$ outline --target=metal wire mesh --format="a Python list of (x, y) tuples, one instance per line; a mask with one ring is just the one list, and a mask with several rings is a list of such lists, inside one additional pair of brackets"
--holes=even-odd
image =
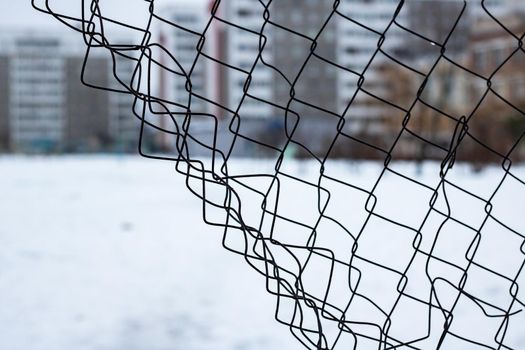
[[(92, 51), (102, 49), (112, 56), (115, 68), (122, 59), (136, 61), (134, 73), (127, 78), (115, 71), (120, 90), (89, 83), (82, 71), (83, 83), (95, 88), (129, 94), (135, 98), (134, 113), (141, 121), (140, 152), (145, 157), (175, 162), (177, 172), (186, 177), (187, 188), (202, 200), (203, 219), (209, 224), (224, 227), (223, 247), (240, 255), (266, 279), (266, 289), (276, 297), (275, 320), (288, 326), (295, 337), (308, 349), (356, 349), (519, 348), (517, 337), (525, 332), (521, 307), (525, 306), (519, 283), (525, 263), (525, 235), (495, 204), (510, 181), (518, 191), (523, 191), (525, 182), (512, 170), (520, 156), (524, 137), (522, 95), (512, 99), (496, 82), (509, 68), (512, 75), (523, 74), (522, 56), (524, 35), (499, 19), (484, 2), (449, 2), (456, 9), (438, 15), (448, 17), (440, 38), (431, 38), (424, 27), (410, 27), (399, 18), (408, 4), (397, 2), (381, 30), (341, 9), (346, 1), (320, 1), (325, 11), (315, 12), (311, 23), (296, 28), (282, 23), (307, 3), (279, 0), (247, 1), (259, 20), (256, 26), (235, 20), (220, 10), (236, 2), (216, 1), (211, 4), (202, 32), (166, 17), (148, 0), (149, 19), (142, 28), (105, 16), (102, 1), (81, 2), (82, 17), (61, 13), (48, 1), (32, 5), (83, 35), (87, 47), (86, 63)], [(481, 12), (513, 45), (489, 71), (481, 71), (455, 54), (462, 47), (461, 34), (469, 24), (467, 14), (471, 6), (480, 6)], [(325, 35), (346, 22), (371, 35), (374, 45), (365, 64), (357, 70), (339, 62)], [(257, 45), (250, 66), (235, 66), (210, 45), (218, 42), (214, 25), (256, 36)], [(203, 61), (243, 77), (235, 92), (240, 96), (235, 103), (197, 87), (199, 66)], [(356, 85), (341, 108), (320, 83), (324, 77), (305, 82), (314, 61), (336, 75), (351, 75)], [(501, 164), (496, 183), (489, 184), (457, 182), (452, 169), (457, 159)], [(193, 61), (185, 64), (178, 56), (178, 51), (152, 35), (155, 22), (195, 36)], [(334, 158), (382, 159), (377, 171), (364, 181), (347, 179)], [(464, 74), (478, 86), (462, 111), (450, 109), (455, 95), (450, 80)], [(250, 101), (269, 108), (275, 116), (254, 134), (244, 108)], [(185, 86), (186, 95), (177, 100), (154, 88), (156, 71), (178, 81)], [(249, 161), (247, 167), (239, 168), (230, 160), (238, 151), (251, 147), (275, 165), (270, 169)], [(276, 93), (271, 97), (258, 95), (256, 87), (259, 69), (267, 69), (275, 76)], [(364, 127), (372, 118), (356, 120), (352, 109), (364, 98), (370, 106), (379, 106), (373, 124), (381, 127), (379, 131)], [(141, 34), (140, 43), (114, 43), (106, 30), (112, 25)], [(397, 160), (434, 160), (426, 170), (433, 175), (424, 179), (408, 172)], [(146, 147), (148, 137), (173, 140), (174, 150), (151, 154)], [(513, 135), (502, 137), (498, 131), (506, 111), (516, 116)], [(290, 153), (305, 159), (318, 172), (298, 171)], [(406, 40), (397, 53), (387, 49), (394, 31)], [(496, 297), (480, 287), (487, 280), (495, 281), (504, 291)], [(294, 40), (304, 42), (306, 49), (297, 61), (290, 51)], [(291, 48), (276, 45), (273, 37), (281, 30)], [(381, 91), (366, 83), (379, 71)], [(512, 256), (511, 262), (498, 269), (498, 262)], [(377, 6), (363, 0), (364, 6)]]

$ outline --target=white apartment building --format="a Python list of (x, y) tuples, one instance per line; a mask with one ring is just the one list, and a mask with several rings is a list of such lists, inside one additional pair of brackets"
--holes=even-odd
[[(219, 8), (218, 16), (233, 24), (216, 24), (206, 32), (207, 44), (226, 46), (221, 57), (215, 57), (238, 69), (227, 68), (225, 85), (216, 82), (219, 76), (213, 64), (199, 64), (202, 59), (198, 60), (191, 77), (194, 91), (205, 91), (208, 96), (218, 97), (217, 89), (224, 87), (227, 91), (226, 101), (221, 101), (228, 109), (237, 110), (244, 94), (243, 87), (259, 53), (259, 33), (264, 23), (263, 15), (264, 7), (259, 2), (251, 0), (234, 0), (222, 2)], [(334, 17), (337, 24), (336, 56), (339, 64), (360, 73), (367, 64), (376, 48), (379, 35), (371, 31), (366, 30), (340, 17)], [(378, 31), (383, 31), (390, 20), (398, 2), (397, 0), (344, 0), (339, 6), (339, 11), (348, 14), (351, 18), (363, 23)], [(161, 17), (201, 34), (210, 17), (210, 4), (206, 1), (190, 3), (181, 1), (163, 10)], [(196, 47), (200, 37), (192, 32), (183, 30), (171, 24), (163, 24), (162, 31), (165, 35), (166, 46), (188, 73), (197, 56)], [(253, 69), (249, 94), (265, 100), (275, 102), (275, 72), (260, 62)], [(243, 119), (265, 119), (275, 115), (275, 109), (270, 105), (248, 97), (244, 100), (238, 112)], [(334, 110), (342, 111), (355, 91), (358, 75), (344, 73), (339, 75), (337, 83), (338, 106)], [(167, 98), (186, 105), (189, 95), (185, 87), (185, 80), (172, 74), (167, 74), (169, 78), (166, 91)], [(263, 54), (264, 61), (272, 64), (273, 58), (271, 47), (275, 27), (267, 24), (264, 34), (269, 40)], [(375, 113), (370, 106), (359, 105), (359, 97), (352, 110), (351, 118), (367, 118)], [(400, 45), (402, 39), (391, 35), (383, 47), (389, 47)], [(193, 98), (192, 105), (192, 113), (201, 108), (208, 112), (212, 112)], [(369, 83), (375, 78), (376, 72), (367, 70), (366, 77)], [(224, 40), (219, 40), (216, 31), (225, 31)], [(216, 54), (217, 49), (211, 48), (207, 52)]]
[(36, 147), (53, 148), (61, 142), (65, 122), (65, 98), (66, 100), (64, 62), (62, 58), (63, 46), (58, 38), (33, 31), (30, 35), (2, 36), (0, 49), (3, 55), (9, 57), (8, 72), (9, 90), (8, 105), (9, 116), (8, 120), (11, 148), (38, 146)]
[[(85, 46), (80, 36), (73, 34), (56, 33), (51, 31), (19, 30), (17, 31), (3, 31), (0, 35), (0, 54), (7, 62), (7, 83), (2, 100), (7, 100), (8, 108), (2, 109), (2, 113), (6, 114), (9, 144), (8, 148), (14, 151), (58, 151), (84, 148), (91, 138), (103, 138), (127, 144), (137, 143), (139, 122), (131, 115), (133, 97), (123, 94), (110, 93), (81, 86), (80, 76), (86, 50)], [(115, 80), (112, 74), (113, 63), (109, 56), (93, 50), (90, 55), (86, 76), (97, 78), (91, 83), (107, 87), (115, 87)], [(129, 60), (119, 60), (118, 69), (123, 75), (130, 74), (135, 62)]]
[[(257, 132), (263, 122), (274, 114), (274, 109), (271, 105), (249, 97), (243, 98), (243, 88), (248, 78), (248, 74), (257, 59), (259, 35), (248, 30), (258, 32), (263, 24), (262, 5), (257, 2), (241, 0), (221, 2), (217, 10), (215, 19), (210, 22), (212, 6), (215, 2), (210, 0), (190, 2), (178, 0), (158, 12), (161, 18), (159, 43), (166, 48), (176, 61), (165, 54), (160, 53), (160, 61), (167, 69), (160, 68), (159, 96), (165, 100), (172, 102), (169, 106), (171, 113), (182, 119), (187, 116), (187, 109), (191, 109), (191, 120), (189, 134), (207, 146), (207, 148), (187, 140), (191, 153), (211, 156), (211, 144), (215, 138), (216, 143), (215, 148), (227, 153), (232, 144), (233, 133), (230, 129), (234, 114), (238, 113), (242, 121), (242, 127)], [(271, 70), (259, 63), (253, 71), (249, 94), (268, 101), (273, 102), (273, 74)], [(249, 146), (237, 140), (235, 153), (249, 154)], [(174, 140), (163, 134), (161, 144), (172, 145)], [(187, 75), (191, 81), (191, 94), (188, 90), (187, 79), (183, 74)], [(239, 29), (234, 25), (241, 26), (250, 30)], [(169, 128), (169, 120), (163, 126)]]
[[(160, 68), (163, 79), (161, 79), (160, 96), (174, 104), (170, 106), (170, 112), (181, 117), (185, 117), (188, 107), (194, 115), (210, 113), (214, 111), (213, 105), (205, 101), (202, 97), (211, 100), (216, 99), (216, 92), (213, 88), (215, 79), (211, 61), (198, 53), (197, 46), (200, 41), (209, 19), (209, 10), (205, 1), (186, 2), (182, 1), (177, 1), (165, 8), (158, 15), (165, 20), (159, 28), (161, 35), (160, 42), (176, 61), (172, 60), (167, 54), (159, 53), (161, 62), (170, 70)], [(202, 51), (208, 53), (212, 42), (211, 37), (214, 32), (210, 29), (206, 36), (210, 38), (205, 41)], [(191, 94), (189, 89), (188, 81), (191, 81)]]
[[(108, 131), (110, 136), (119, 147), (126, 148), (138, 142), (139, 134), (138, 130), (140, 122), (132, 112), (133, 104), (135, 97), (125, 93), (108, 93), (109, 110)], [(120, 80), (127, 85), (131, 85), (137, 62), (127, 57), (115, 55), (116, 64), (115, 71)], [(112, 76), (111, 67), (109, 67), (108, 85), (115, 90), (125, 90), (119, 81)], [(131, 51), (125, 51), (124, 53), (129, 56), (134, 57), (135, 53)], [(135, 109), (137, 114), (141, 114), (140, 102)], [(124, 45), (127, 41), (122, 37), (121, 41)], [(134, 86), (136, 85), (136, 78), (133, 82)]]
[[(364, 75), (365, 83), (367, 88), (371, 87), (376, 92), (380, 90), (380, 77), (379, 73), (376, 68), (387, 59), (384, 55), (378, 53), (370, 66), (366, 68), (377, 49), (381, 35), (392, 19), (399, 2), (398, 0), (344, 0), (340, 4), (338, 9), (342, 14), (363, 25), (363, 27), (343, 17), (339, 17), (338, 22), (337, 58), (339, 64), (355, 72), (356, 74), (348, 73), (340, 74), (337, 85), (338, 97), (338, 109), (341, 111), (345, 110), (356, 91), (360, 74)], [(378, 105), (370, 102), (370, 97), (360, 91), (357, 95), (345, 116), (349, 121), (356, 121), (351, 124), (354, 131), (359, 132), (362, 127), (361, 121), (367, 121), (376, 119), (382, 115), (382, 108)], [(403, 37), (401, 31), (391, 28), (388, 32), (381, 48), (387, 52), (403, 45)], [(406, 20), (402, 11), (395, 21), (403, 24)]]
[[(269, 104), (246, 96), (242, 102), (244, 86), (259, 54), (260, 37), (259, 33), (264, 23), (264, 7), (260, 2), (252, 0), (232, 0), (221, 2), (217, 15), (230, 24), (215, 20), (206, 33), (206, 43), (203, 52), (235, 68), (225, 68), (206, 59), (198, 59), (191, 76), (194, 92), (199, 92), (226, 107), (230, 111), (238, 111), (246, 128), (249, 120), (261, 122), (252, 124), (259, 128), (270, 118), (274, 118), (281, 112)], [(346, 110), (357, 89), (361, 74), (364, 78), (363, 88), (381, 97), (389, 95), (385, 89), (384, 78), (379, 71), (383, 64), (395, 62), (380, 52), (372, 59), (382, 35), (392, 19), (399, 4), (399, 0), (341, 0), (337, 10), (345, 16), (335, 15), (332, 19), (335, 23), (335, 35), (322, 37), (325, 53), (330, 52), (330, 46), (335, 45), (335, 61), (352, 72), (330, 67), (338, 73), (330, 80), (329, 70), (319, 77), (319, 92), (331, 91), (337, 96), (335, 103), (329, 98), (311, 103), (329, 109), (339, 114)], [(197, 55), (196, 47), (201, 34), (211, 17), (210, 12), (213, 1), (192, 2), (177, 2), (161, 14), (174, 23), (163, 26), (168, 48), (188, 73)], [(348, 120), (346, 132), (357, 133), (363, 132), (382, 133), (380, 119), (390, 117), (391, 107), (360, 90), (344, 115)], [(311, 17), (327, 15), (332, 2), (328, 0), (310, 1), (295, 3), (288, 0), (279, 0), (270, 5), (270, 20), (279, 20), (284, 27), (292, 28), (313, 22), (312, 31), (319, 23), (310, 21)], [(293, 71), (292, 60), (306, 58), (306, 53), (302, 52), (294, 56), (295, 50), (301, 45), (290, 42), (286, 48), (286, 38), (294, 35), (267, 24), (263, 34), (269, 40), (263, 52), (264, 61)], [(251, 82), (248, 94), (279, 104), (283, 88), (278, 86), (282, 81), (277, 79), (275, 71), (258, 61), (251, 75)], [(417, 42), (417, 38), (393, 24), (386, 33), (380, 49), (395, 57), (410, 56), (409, 48), (418, 45), (433, 45), (425, 41)], [(189, 96), (185, 86), (185, 79), (171, 75), (166, 92), (169, 99), (187, 106)], [(192, 98), (191, 112), (205, 112), (229, 119), (232, 113), (206, 104), (201, 104), (197, 98)], [(396, 18), (397, 23), (408, 27), (411, 22), (409, 8), (413, 2), (424, 3), (425, 0), (408, 0)], [(501, 0), (487, 0), (486, 5), (497, 13), (513, 2)], [(464, 16), (479, 13), (480, 5), (468, 0), (468, 10)], [(271, 45), (279, 44), (279, 54), (285, 53), (278, 63)], [(304, 77), (308, 76), (313, 79), (313, 73), (302, 72)], [(178, 24), (190, 30), (179, 29), (172, 24)], [(296, 93), (300, 94), (302, 86), (296, 86)], [(307, 86), (307, 90), (314, 90), (316, 86)], [(282, 8), (286, 9), (285, 14), (277, 12)], [(316, 12), (314, 8), (323, 9), (322, 13)], [(303, 115), (300, 106), (294, 105)], [(328, 26), (324, 32), (331, 34)], [(439, 54), (439, 48), (432, 49)], [(310, 111), (313, 117), (317, 112)], [(304, 79), (297, 84), (304, 84)]]
[[(268, 104), (249, 97), (245, 98), (240, 106), (243, 95), (243, 87), (248, 78), (248, 73), (253, 69), (251, 76), (251, 83), (247, 93), (258, 98), (268, 101), (274, 101), (274, 89), (273, 72), (268, 67), (264, 66), (260, 60), (256, 63), (259, 52), (259, 33), (264, 23), (263, 14), (264, 8), (260, 3), (249, 0), (224, 1), (221, 5), (221, 16), (231, 23), (241, 26), (246, 29), (237, 28), (233, 25), (224, 25), (226, 36), (226, 55), (225, 59), (228, 64), (237, 68), (239, 70), (229, 69), (227, 74), (228, 108), (235, 111), (239, 108), (239, 115), (244, 119), (265, 119), (271, 117), (275, 114), (274, 108)], [(264, 50), (263, 59), (268, 63), (272, 62), (270, 43), (272, 34), (271, 30), (266, 29), (264, 35), (269, 38), (268, 43)]]

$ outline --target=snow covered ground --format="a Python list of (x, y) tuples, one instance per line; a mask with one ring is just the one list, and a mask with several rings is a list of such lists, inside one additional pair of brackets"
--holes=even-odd
[(205, 225), (200, 216), (200, 202), (185, 188), (181, 177), (175, 174), (170, 164), (137, 158), (96, 157), (91, 158), (0, 158), (1, 179), (0, 184), (0, 310), (0, 350), (173, 350), (213, 350), (300, 349), (286, 328), (273, 321), (274, 299), (264, 291), (264, 280), (253, 272), (239, 257), (221, 248), (222, 231)]
[[(186, 189), (183, 178), (174, 171), (173, 164), (134, 157), (98, 156), (94, 157), (1, 157), (0, 165), (0, 350), (216, 350), (303, 349), (284, 326), (274, 321), (275, 299), (265, 291), (265, 281), (238, 256), (221, 248), (222, 230), (205, 225), (201, 218), (201, 202)], [(412, 184), (396, 176), (386, 176), (383, 188), (378, 188), (377, 212), (398, 218), (410, 226), (415, 225), (426, 208), (419, 203), (428, 203), (428, 198), (418, 198), (420, 191), (412, 191)], [(501, 228), (490, 227), (485, 235), (489, 243), (480, 247), (481, 260), (506, 274), (524, 259), (516, 235), (503, 235)], [(514, 179), (507, 179), (493, 200), (493, 213), (519, 232), (524, 233), (523, 206), (525, 187)], [(458, 165), (450, 176), (451, 181), (487, 199), (505, 175), (501, 167), (492, 167), (474, 176), (466, 166)], [(365, 188), (370, 187), (382, 167), (377, 164), (354, 165), (339, 161), (329, 170), (336, 176)], [(485, 214), (484, 207), (450, 188), (453, 216), (474, 226)], [(477, 290), (495, 303), (506, 303), (509, 297), (508, 286), (474, 275)], [(369, 251), (366, 238), (361, 249), (376, 260), (386, 256), (396, 264), (392, 246), (400, 241), (378, 236)], [(525, 349), (525, 312), (520, 312), (509, 328), (508, 345), (516, 349)], [(343, 211), (362, 208), (362, 202), (353, 203), (352, 195), (334, 189), (335, 206), (330, 215), (345, 217)], [(473, 337), (493, 338), (481, 316), (476, 320), (465, 302), (463, 314), (473, 330)], [(290, 171), (315, 180), (319, 170), (308, 164), (290, 162)], [(239, 171), (253, 171), (255, 166), (270, 172), (273, 164), (237, 160), (231, 166)], [(428, 163), (417, 180), (431, 185), (436, 183), (438, 164)], [(412, 166), (399, 165), (398, 170), (412, 177), (416, 176)], [(525, 168), (519, 167), (511, 169), (520, 179), (525, 179)], [(289, 195), (291, 208), (303, 201)], [(478, 349), (451, 344), (447, 349)], [(451, 237), (455, 248), (466, 243)], [(523, 271), (517, 281), (524, 285), (525, 279)], [(524, 292), (522, 286), (517, 297), (523, 301)], [(448, 232), (456, 233), (462, 230), (452, 226)], [(454, 253), (441, 246), (451, 259)], [(399, 207), (400, 195), (407, 206)], [(414, 330), (408, 322), (404, 327)]]

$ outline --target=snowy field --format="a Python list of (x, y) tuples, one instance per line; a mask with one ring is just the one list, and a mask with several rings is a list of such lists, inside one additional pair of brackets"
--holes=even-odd
[[(291, 335), (288, 329), (274, 320), (275, 299), (265, 291), (265, 280), (248, 266), (243, 259), (221, 247), (222, 229), (206, 226), (201, 220), (201, 202), (186, 189), (183, 178), (174, 171), (173, 164), (133, 157), (98, 156), (94, 157), (0, 157), (0, 350), (299, 350), (303, 348)], [(428, 198), (418, 198), (420, 191), (411, 190), (412, 184), (396, 176), (387, 177), (378, 191), (377, 211), (414, 227), (428, 204)], [(516, 274), (525, 256), (518, 238), (490, 222), (479, 254), (481, 261), (506, 275)], [(522, 234), (525, 230), (523, 203), (525, 187), (513, 178), (507, 178), (492, 201), (494, 215)], [(473, 175), (467, 166), (457, 165), (449, 177), (457, 185), (466, 188), (484, 198), (489, 198), (504, 176), (502, 167), (493, 167)], [(370, 188), (382, 167), (377, 164), (354, 165), (339, 161), (329, 170), (336, 176), (364, 188)], [(453, 216), (475, 227), (485, 215), (484, 206), (450, 189), (449, 196)], [(487, 343), (494, 337), (498, 322), (488, 324), (479, 310), (461, 302), (458, 307), (469, 326), (471, 338)], [(474, 273), (472, 288), (496, 305), (508, 305), (509, 285)], [(371, 258), (403, 264), (395, 258), (402, 255), (393, 245), (402, 243), (379, 236), (363, 241), (362, 254)], [(512, 316), (506, 343), (513, 349), (525, 349), (525, 311)], [(358, 197), (334, 189), (334, 205), (330, 215), (345, 218), (345, 212), (364, 207)], [(438, 164), (428, 163), (419, 176), (411, 165), (399, 165), (398, 170), (431, 186), (436, 184)], [(467, 242), (456, 237), (460, 229), (451, 225), (449, 231), (453, 245), (438, 247), (446, 259), (461, 258), (461, 245)], [(272, 164), (238, 160), (231, 165), (240, 172), (257, 170), (271, 172)], [(288, 170), (306, 178), (315, 179), (319, 170), (309, 164), (290, 162)], [(517, 299), (524, 300), (525, 276), (523, 271), (516, 280), (521, 285)], [(451, 344), (445, 349), (482, 349), (482, 347)], [(521, 179), (525, 178), (524, 167), (513, 167), (511, 172)], [(297, 208), (306, 199), (289, 197), (290, 207)], [(409, 320), (398, 331), (415, 331)], [(378, 299), (385, 286), (377, 285)], [(515, 312), (523, 307), (516, 303), (512, 308)], [(411, 321), (421, 323), (415, 316)], [(462, 326), (461, 316), (456, 324)]]

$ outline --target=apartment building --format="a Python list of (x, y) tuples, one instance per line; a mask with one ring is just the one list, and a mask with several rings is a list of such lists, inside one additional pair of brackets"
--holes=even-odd
[[(395, 0), (345, 0), (339, 6), (340, 17), (338, 22), (337, 43), (337, 56), (339, 64), (352, 72), (346, 72), (338, 76), (338, 109), (344, 111), (348, 124), (348, 133), (381, 133), (381, 120), (384, 115), (384, 105), (373, 96), (357, 89), (360, 82), (363, 89), (372, 93), (377, 96), (384, 96), (382, 77), (378, 68), (391, 59), (386, 55), (396, 56), (398, 51), (403, 45), (403, 32), (394, 24), (390, 25), (399, 2)], [(395, 19), (397, 23), (406, 24), (406, 11), (401, 11)], [(378, 50), (379, 43), (382, 52)]]
[[(271, 105), (262, 101), (274, 101), (274, 91), (273, 72), (263, 64), (263, 60), (267, 63), (273, 62), (273, 58), (270, 53), (272, 32), (267, 27), (263, 34), (270, 40), (265, 43), (263, 55), (259, 58), (260, 46), (264, 45), (264, 41), (260, 41), (259, 33), (263, 30), (264, 20), (263, 13), (265, 8), (259, 3), (255, 4), (249, 0), (239, 0), (225, 3), (221, 13), (225, 19), (234, 25), (225, 25), (226, 36), (227, 36), (225, 59), (230, 65), (236, 68), (229, 70), (227, 86), (229, 91), (228, 106), (239, 113), (242, 118), (261, 119), (272, 117), (275, 113)], [(251, 81), (246, 96), (243, 89), (249, 76)]]
[[(118, 142), (121, 149), (132, 149), (137, 142), (139, 122), (131, 114), (133, 98), (129, 95), (112, 93), (87, 87), (81, 84), (80, 77), (85, 58), (85, 45), (78, 36), (46, 31), (26, 30), (4, 31), (0, 36), (0, 100), (1, 104), (0, 115), (0, 144), (2, 149), (18, 152), (45, 152), (80, 151), (110, 149)], [(86, 62), (84, 75), (86, 80), (101, 87), (111, 87), (116, 81), (113, 76), (112, 61), (109, 57), (94, 52)], [(118, 67), (122, 75), (130, 76), (134, 63), (130, 60), (122, 60)]]
[(8, 76), (8, 113), (9, 147), (14, 150), (41, 149), (47, 151), (55, 150), (61, 143), (65, 128), (65, 107), (66, 95), (64, 61), (60, 56), (61, 43), (58, 38), (37, 33), (29, 35), (17, 35), (13, 37), (2, 38), (2, 51), (7, 58)]
[[(202, 2), (174, 2), (174, 4), (164, 8), (160, 14), (164, 21), (160, 27), (162, 45), (174, 56), (174, 60), (166, 54), (162, 54), (162, 64), (169, 68), (162, 71), (164, 79), (161, 93), (165, 99), (173, 102), (170, 111), (184, 115), (188, 108), (193, 113), (211, 113), (211, 106), (202, 98), (208, 98), (213, 86), (210, 81), (211, 70), (209, 60), (200, 55), (197, 48), (208, 19), (206, 11), (206, 4)], [(191, 87), (187, 84), (191, 79)]]
[[(181, 63), (187, 62), (188, 72), (194, 62), (192, 77), (193, 91), (204, 91), (202, 95), (209, 96), (221, 106), (196, 108), (199, 102), (192, 102), (192, 113), (197, 109), (217, 116), (223, 135), (219, 139), (230, 141), (228, 135), (235, 133), (250, 140), (244, 147), (259, 141), (263, 150), (266, 144), (279, 148), (295, 126), (293, 141), (307, 145), (304, 155), (310, 151), (317, 156), (326, 156), (327, 146), (335, 136), (340, 118), (345, 118), (344, 133), (387, 150), (393, 140), (385, 137), (385, 125), (400, 125), (405, 113), (384, 102), (392, 94), (388, 89), (388, 78), (383, 70), (386, 65), (394, 65), (412, 75), (402, 64), (427, 72), (435, 58), (440, 57), (441, 45), (454, 26), (457, 16), (462, 16), (446, 46), (447, 55), (460, 60), (469, 40), (469, 30), (475, 17), (487, 15), (479, 4), (469, 1), (462, 15), (463, 3), (454, 1), (423, 0), (406, 2), (398, 12), (398, 0), (341, 0), (334, 12), (334, 2), (330, 0), (307, 0), (299, 2), (284, 0), (267, 3), (249, 0), (233, 0), (221, 3), (208, 29), (203, 32), (211, 17), (212, 2), (201, 2), (197, 5), (172, 5), (172, 12), (167, 12), (173, 21), (165, 29), (169, 48)], [(520, 7), (517, 1), (486, 0), (486, 7), (498, 16), (510, 7)], [(169, 83), (168, 95), (188, 97), (184, 79), (177, 83)], [(206, 41), (201, 50), (207, 57), (196, 59), (196, 47), (203, 33)], [(415, 85), (424, 77), (416, 76), (413, 80)], [(427, 38), (426, 40), (413, 34), (411, 30)], [(440, 76), (447, 70), (439, 67)], [(461, 100), (465, 94), (453, 97)], [(236, 113), (240, 118), (233, 118)]]

